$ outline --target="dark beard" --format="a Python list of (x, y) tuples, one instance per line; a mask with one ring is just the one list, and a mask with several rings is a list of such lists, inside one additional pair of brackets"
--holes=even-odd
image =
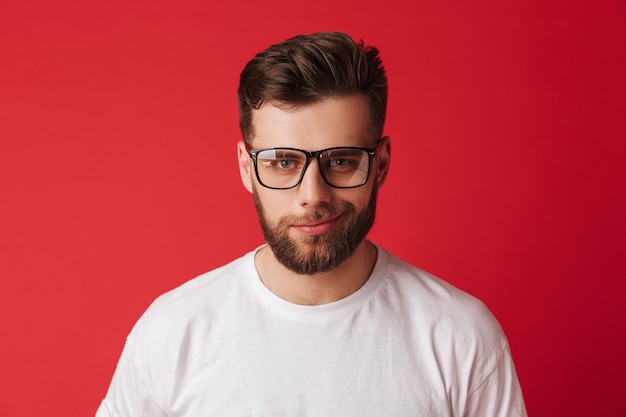
[[(268, 223), (264, 209), (256, 191), (253, 192), (255, 205), (264, 236), (276, 259), (284, 266), (297, 274), (308, 275), (331, 271), (351, 256), (373, 226), (375, 216), (377, 195), (377, 186), (374, 185), (368, 205), (358, 214), (353, 204), (346, 202), (337, 207), (325, 205), (319, 207), (306, 216), (300, 217), (289, 216), (281, 218), (274, 228)], [(337, 216), (341, 214), (340, 223), (334, 229), (324, 234), (312, 236), (305, 236), (296, 240), (289, 236), (289, 225), (295, 223), (313, 221)]]

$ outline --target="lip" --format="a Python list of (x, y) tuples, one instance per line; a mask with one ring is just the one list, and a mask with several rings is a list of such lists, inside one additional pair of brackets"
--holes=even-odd
[(303, 234), (311, 236), (326, 233), (333, 229), (337, 223), (340, 216), (329, 219), (325, 219), (318, 221), (306, 223), (292, 225), (292, 228)]

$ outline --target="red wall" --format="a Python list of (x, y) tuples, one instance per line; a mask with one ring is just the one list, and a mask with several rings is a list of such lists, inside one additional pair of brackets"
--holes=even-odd
[(390, 79), (390, 106), (386, 133), (393, 138), (393, 158), (390, 179), (381, 192), (379, 215), (372, 238), (395, 253), (483, 299), (501, 321), (510, 341), (531, 416), (625, 416), (623, 394), (626, 369), (625, 308), (626, 200), (624, 191), (626, 118), (626, 4), (621, 0), (573, 1), (360, 1), (273, 2), (147, 1), (40, 1), (0, 0), (0, 257), (2, 338), (0, 360), (3, 416), (92, 416), (107, 388), (125, 337), (136, 319), (156, 296), (198, 274), (233, 259), (261, 243), (252, 202), (237, 178), (235, 145), (238, 135), (235, 94), (240, 69), (255, 52), (296, 33), (338, 29), (381, 47)]

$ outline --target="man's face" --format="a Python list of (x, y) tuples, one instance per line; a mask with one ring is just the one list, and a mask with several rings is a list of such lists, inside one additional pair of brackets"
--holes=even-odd
[[(247, 189), (252, 192), (264, 235), (276, 258), (286, 267), (296, 273), (309, 275), (332, 270), (349, 257), (363, 240), (373, 224), (375, 211), (377, 188), (384, 180), (388, 165), (388, 143), (385, 138), (377, 156), (373, 161), (368, 182), (361, 187), (349, 189), (336, 189), (325, 183), (320, 173), (317, 161), (311, 160), (301, 183), (295, 188), (284, 190), (267, 189), (258, 183), (253, 166), (243, 144), (239, 143), (239, 162), (242, 179)], [(254, 149), (286, 147), (311, 151), (340, 146), (373, 148), (378, 140), (371, 133), (369, 109), (365, 98), (359, 94), (346, 97), (330, 98), (323, 101), (293, 108), (280, 108), (268, 103), (253, 111), (253, 124), (255, 135), (251, 144)]]

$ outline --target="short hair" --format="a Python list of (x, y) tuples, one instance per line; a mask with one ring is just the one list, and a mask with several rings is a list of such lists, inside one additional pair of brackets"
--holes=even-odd
[(254, 135), (252, 123), (252, 111), (259, 108), (266, 102), (282, 105), (295, 106), (317, 102), (326, 98), (346, 96), (359, 93), (364, 95), (368, 103), (371, 116), (373, 133), (381, 137), (385, 121), (388, 92), (387, 78), (378, 49), (372, 46), (364, 46), (363, 41), (356, 42), (346, 34), (338, 32), (319, 32), (308, 35), (299, 35), (278, 43), (259, 53), (247, 63), (240, 76), (238, 95), (239, 120), (241, 132), (245, 141), (250, 143)]

